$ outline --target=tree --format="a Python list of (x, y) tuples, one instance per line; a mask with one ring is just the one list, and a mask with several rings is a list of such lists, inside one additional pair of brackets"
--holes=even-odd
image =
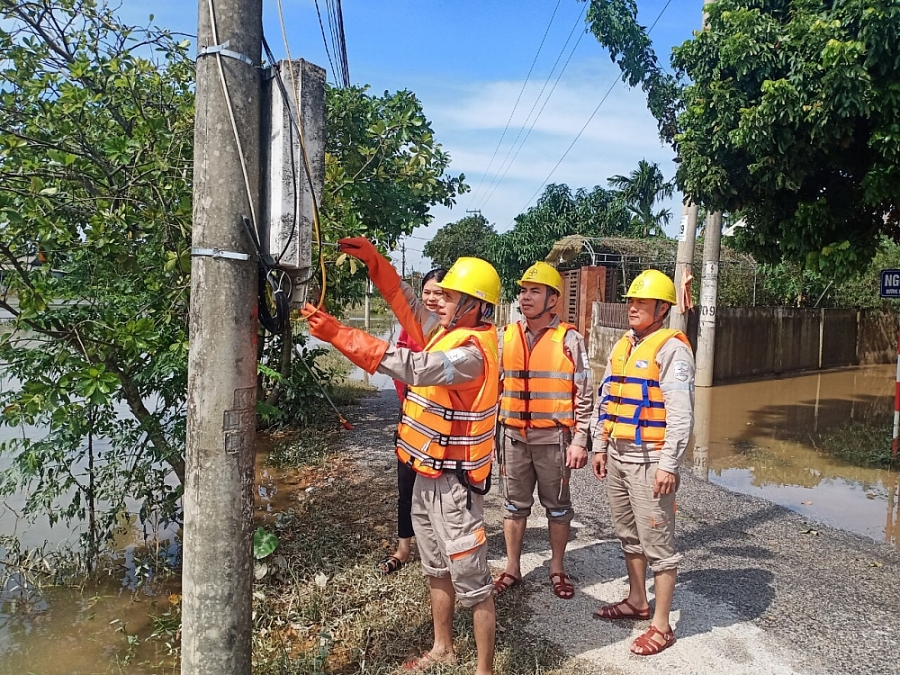
[[(0, 79), (0, 307), (13, 316), (11, 333), (0, 334), (0, 363), (13, 384), (0, 390), (0, 425), (40, 428), (43, 437), (13, 438), (0, 446), (13, 465), (0, 475), (0, 495), (28, 489), (27, 515), (92, 521), (87, 550), (97, 552), (129, 499), (140, 502), (142, 517), (154, 512), (177, 519), (180, 488), (166, 481), (172, 472), (183, 481), (190, 258), (194, 70), (187, 41), (178, 41), (166, 30), (125, 26), (107, 6), (92, 0), (0, 0), (0, 50), (5, 60)], [(436, 142), (415, 96), (408, 91), (376, 98), (357, 88), (327, 91), (326, 188), (322, 206), (323, 240), (332, 242), (344, 235), (365, 234), (388, 248), (415, 227), (430, 221), (429, 209), (435, 202), (448, 205), (465, 186), (462, 178), (446, 175), (449, 157)], [(362, 297), (365, 271), (336, 266), (334, 250), (323, 248), (330, 298)], [(280, 370), (290, 378), (307, 371), (277, 361), (285, 343), (274, 348), (270, 374)], [(313, 397), (286, 396), (302, 407)]]
[(586, 18), (588, 26), (599, 42), (609, 50), (610, 58), (620, 67), (623, 82), (632, 88), (640, 84), (647, 97), (648, 108), (658, 123), (661, 138), (671, 144), (679, 127), (675, 118), (683, 105), (680, 82), (660, 66), (647, 30), (637, 22), (637, 5), (635, 0), (582, 0), (590, 2)]
[[(92, 520), (86, 548), (95, 553), (130, 497), (139, 500), (143, 516), (154, 510), (173, 518), (179, 492), (165, 483), (170, 470), (183, 477), (187, 337), (186, 324), (190, 258), (193, 73), (187, 42), (177, 42), (168, 32), (122, 25), (109, 9), (90, 0), (1, 1), (0, 50), (6, 63), (0, 74), (0, 259), (4, 270), (0, 306), (13, 316), (13, 331), (0, 336), (0, 358), (5, 375), (20, 384), (0, 392), (0, 425), (32, 425), (46, 433), (42, 438), (15, 437), (0, 446), (14, 461), (0, 479), (0, 495), (28, 487), (26, 514), (46, 513), (52, 521), (74, 518)], [(96, 521), (101, 502), (107, 505), (106, 519)], [(106, 450), (91, 440), (109, 438)]]
[(773, 262), (783, 257), (840, 273), (857, 271), (874, 253), (882, 233), (899, 234), (900, 204), (900, 101), (895, 94), (900, 84), (900, 67), (894, 47), (900, 37), (900, 6), (893, 2), (853, 0), (831, 4), (767, 0), (751, 4), (727, 0), (709, 6), (709, 28), (676, 50), (673, 62), (694, 81), (684, 92), (686, 107), (678, 122), (682, 129), (677, 138), (683, 161), (678, 173), (679, 182), (705, 205), (724, 210), (740, 210), (748, 225), (737, 234), (738, 243), (761, 259)]
[(535, 206), (516, 217), (513, 228), (493, 239), (486, 258), (493, 263), (501, 277), (505, 296), (510, 300), (517, 292), (516, 282), (528, 267), (547, 256), (556, 241), (567, 235), (580, 234), (587, 236), (609, 236), (627, 233), (630, 227), (630, 217), (622, 202), (614, 192), (600, 187), (595, 187), (591, 190), (579, 189), (574, 194), (566, 184), (551, 184), (546, 187)]
[(464, 256), (484, 257), (484, 253), (491, 245), (492, 239), (497, 236), (495, 230), (481, 214), (476, 214), (446, 225), (439, 229), (431, 241), (425, 244), (423, 253), (432, 260), (435, 267), (449, 268), (457, 258)]
[(598, 40), (608, 47), (630, 85), (642, 84), (661, 127), (667, 129), (672, 110), (678, 117), (670, 138), (682, 160), (676, 176), (677, 185), (697, 202), (711, 210), (740, 212), (747, 224), (736, 236), (738, 245), (764, 261), (792, 260), (832, 275), (857, 274), (876, 251), (881, 235), (900, 236), (898, 161), (900, 146), (900, 127), (897, 123), (900, 102), (894, 92), (900, 84), (900, 71), (893, 46), (900, 37), (900, 7), (887, 0), (816, 4), (798, 0), (718, 0), (708, 6), (708, 27), (674, 51), (673, 62), (680, 76), (686, 75), (692, 82), (681, 91), (659, 74), (647, 33), (636, 21), (636, 6), (629, 0), (592, 0), (589, 21)]
[(608, 183), (619, 190), (619, 195), (632, 215), (632, 223), (636, 236), (646, 238), (650, 236), (663, 234), (663, 228), (669, 221), (672, 215), (670, 209), (664, 209), (654, 212), (653, 208), (657, 200), (672, 197), (674, 187), (671, 182), (666, 182), (658, 165), (641, 159), (637, 168), (627, 176), (617, 175), (608, 179)]
[[(369, 95), (367, 86), (341, 89), (328, 87), (326, 101), (326, 185), (322, 208), (326, 240), (334, 242), (341, 237), (361, 235), (373, 240), (386, 252), (393, 250), (402, 236), (410, 234), (414, 228), (429, 224), (434, 217), (428, 212), (433, 205), (453, 206), (457, 195), (469, 191), (463, 175), (453, 176), (447, 173), (451, 158), (434, 139), (434, 133), (416, 96), (406, 90), (380, 96)], [(329, 268), (330, 279), (328, 297), (331, 307), (337, 308), (363, 300), (367, 276), (365, 268), (347, 265)]]

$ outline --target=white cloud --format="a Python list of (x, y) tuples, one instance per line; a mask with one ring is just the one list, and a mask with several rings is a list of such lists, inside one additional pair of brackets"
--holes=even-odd
[[(667, 179), (675, 175), (674, 152), (659, 140), (656, 123), (647, 109), (643, 91), (629, 89), (618, 80), (618, 68), (597, 58), (575, 64), (555, 90), (520, 151), (508, 152), (524, 124), (523, 139), (543, 102), (539, 103), (526, 126), (525, 121), (543, 82), (528, 82), (496, 157), (490, 162), (522, 86), (522, 81), (486, 81), (459, 86), (420, 87), (416, 90), (435, 129), (436, 138), (452, 156), (451, 172), (464, 174), (473, 191), (460, 197), (455, 209), (434, 208), (435, 221), (428, 227), (418, 229), (408, 243), (407, 266), (423, 270), (428, 264), (410, 249), (419, 249), (443, 225), (465, 216), (465, 209), (479, 208), (501, 233), (512, 225), (514, 217), (533, 204), (545, 181), (568, 184), (572, 188), (606, 186), (608, 177), (632, 172), (641, 158), (658, 163)], [(674, 234), (680, 212), (680, 195), (663, 205), (673, 211), (669, 234)], [(615, 86), (590, 123), (584, 126), (614, 82)], [(558, 167), (554, 168), (583, 127), (584, 131)], [(513, 164), (504, 163), (504, 158), (516, 156)]]

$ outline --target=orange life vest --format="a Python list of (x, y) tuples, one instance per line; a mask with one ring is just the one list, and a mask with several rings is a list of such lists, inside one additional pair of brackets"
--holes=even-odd
[(656, 450), (661, 449), (665, 437), (666, 415), (664, 400), (659, 381), (660, 371), (655, 358), (663, 344), (674, 337), (691, 346), (684, 333), (671, 329), (659, 329), (634, 346), (629, 335), (623, 336), (614, 346), (611, 356), (611, 372), (604, 384), (609, 381), (609, 393), (604, 399), (606, 410), (602, 418), (605, 433), (611, 438), (633, 441), (637, 444), (648, 443)]
[(476, 329), (459, 328), (440, 332), (425, 346), (425, 351), (446, 351), (474, 342), (482, 352), (485, 368), (480, 380), (470, 388), (459, 390), (444, 386), (408, 387), (397, 432), (396, 452), (399, 460), (426, 477), (436, 478), (445, 470), (454, 471), (471, 484), (478, 484), (486, 480), (490, 475), (495, 432), (499, 379), (498, 346), (496, 328), (490, 325)]
[(524, 326), (520, 323), (508, 325), (504, 334), (504, 345), (501, 364), (504, 378), (499, 421), (506, 426), (517, 428), (538, 428), (573, 427), (575, 422), (573, 384), (576, 367), (562, 346), (568, 330), (576, 330), (575, 326), (561, 322), (556, 328), (545, 330), (537, 340), (533, 348), (529, 350)]

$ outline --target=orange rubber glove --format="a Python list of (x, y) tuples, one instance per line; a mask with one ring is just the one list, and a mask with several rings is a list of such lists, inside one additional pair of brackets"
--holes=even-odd
[(385, 298), (396, 291), (400, 284), (401, 278), (395, 269), (387, 259), (379, 253), (373, 244), (364, 237), (342, 238), (338, 243), (341, 251), (358, 259), (367, 266), (371, 280)]
[(387, 342), (373, 336), (362, 330), (349, 327), (340, 323), (332, 316), (320, 309), (316, 310), (315, 306), (307, 303), (303, 311), (303, 316), (307, 318), (310, 328), (310, 334), (319, 339), (330, 343), (342, 353), (350, 361), (370, 374), (374, 374), (389, 346)]
[(408, 302), (400, 288), (401, 278), (389, 261), (380, 254), (372, 243), (363, 237), (341, 238), (338, 243), (342, 252), (355, 257), (367, 265), (370, 278), (402, 325), (418, 344), (427, 343), (421, 326), (416, 319)]

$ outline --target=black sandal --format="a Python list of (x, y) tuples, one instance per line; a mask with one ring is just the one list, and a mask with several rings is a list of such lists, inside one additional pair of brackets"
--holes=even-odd
[(406, 563), (395, 556), (391, 555), (380, 562), (379, 568), (384, 576), (394, 573), (401, 569)]

